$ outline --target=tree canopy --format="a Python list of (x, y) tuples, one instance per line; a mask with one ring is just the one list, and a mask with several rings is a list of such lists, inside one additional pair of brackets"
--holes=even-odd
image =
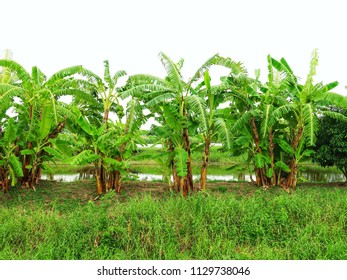
[[(319, 121), (320, 126), (317, 139), (314, 160), (324, 167), (335, 166), (343, 172), (347, 182), (347, 121), (334, 118), (328, 115), (324, 115)], [(343, 113), (347, 120), (347, 111), (334, 108), (332, 111), (335, 112), (337, 111)]]
[[(213, 142), (220, 142), (223, 150), (228, 150), (231, 155), (244, 154), (251, 174), (255, 175), (255, 185), (266, 188), (279, 186), (288, 191), (296, 188), (300, 161), (311, 156), (317, 150), (316, 160), (324, 166), (335, 164), (346, 175), (346, 118), (347, 98), (332, 91), (339, 83), (333, 82), (326, 84), (314, 82), (319, 53), (314, 49), (306, 78), (302, 84), (284, 58), (278, 59), (268, 56), (268, 80), (264, 83), (260, 81), (260, 72), (256, 71), (255, 78), (249, 76), (242, 63), (216, 54), (206, 60), (186, 82), (181, 75), (184, 59), (174, 62), (167, 54), (159, 53), (159, 59), (165, 69), (166, 77), (158, 77), (148, 74), (139, 74), (127, 77), (126, 71), (120, 70), (111, 75), (108, 60), (104, 61), (104, 78), (100, 77), (80, 65), (64, 68), (48, 78), (35, 65), (29, 73), (9, 55), (0, 61), (0, 185), (5, 192), (12, 186), (35, 187), (43, 170), (50, 170), (48, 162), (60, 162), (72, 164), (93, 164), (98, 194), (114, 189), (120, 192), (122, 176), (127, 174), (128, 166), (126, 162), (143, 141), (139, 132), (141, 125), (153, 116), (157, 122), (152, 128), (153, 135), (164, 148), (163, 154), (151, 156), (161, 163), (171, 190), (180, 191), (184, 197), (198, 189), (205, 191), (210, 149)], [(193, 183), (191, 153), (199, 147), (204, 149), (201, 166), (200, 185), (197, 189)], [(222, 66), (229, 70), (228, 76), (220, 77), (220, 84), (212, 85), (209, 70), (215, 66)], [(59, 98), (65, 95), (72, 95), (72, 102), (68, 105)], [(117, 87), (117, 80), (123, 77), (128, 79), (123, 87)], [(192, 144), (193, 136), (199, 143)], [(317, 141), (317, 133), (321, 125), (320, 134)]]

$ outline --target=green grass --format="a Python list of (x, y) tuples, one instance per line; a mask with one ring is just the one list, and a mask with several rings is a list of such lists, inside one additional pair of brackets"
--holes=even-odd
[[(13, 190), (8, 194), (0, 194), (0, 259), (347, 259), (347, 188), (302, 187), (290, 195), (278, 189), (263, 191), (249, 186), (215, 184), (208, 193), (198, 193), (186, 199), (166, 192), (155, 195), (155, 183), (144, 188), (144, 192), (137, 191), (131, 196), (125, 191), (120, 196), (110, 192), (94, 203), (94, 184), (79, 184), (46, 183), (46, 186), (39, 186), (36, 192), (28, 190)], [(153, 191), (150, 196), (149, 189)]]

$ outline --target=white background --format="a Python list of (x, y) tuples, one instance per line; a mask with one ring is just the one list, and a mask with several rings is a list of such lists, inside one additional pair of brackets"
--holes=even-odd
[[(218, 279), (269, 280), (307, 280), (311, 279), (318, 280), (334, 279), (335, 280), (346, 280), (347, 270), (347, 261), (2, 261), (0, 264), (0, 277), (4, 279), (33, 279), (37, 280), (58, 279), (81, 279), (86, 280), (117, 279), (121, 280), (132, 279), (144, 280), (149, 279), (173, 279), (177, 280), (184, 279), (194, 279), (198, 280), (203, 279), (213, 280)], [(180, 268), (182, 272), (182, 276), (97, 276), (97, 270), (103, 267), (112, 269), (118, 267), (129, 269), (137, 267), (151, 269), (154, 265), (158, 270), (171, 268), (172, 269)], [(250, 275), (214, 276), (194, 276), (190, 275), (191, 267), (214, 266), (249, 267)], [(183, 273), (184, 269), (188, 272)]]
[(184, 78), (188, 79), (203, 62), (216, 53), (230, 57), (234, 60), (243, 62), (251, 76), (258, 67), (262, 70), (262, 80), (267, 80), (266, 57), (269, 53), (275, 58), (285, 57), (296, 75), (304, 79), (308, 72), (311, 53), (317, 47), (321, 56), (315, 81), (327, 83), (337, 80), (341, 85), (335, 90), (346, 96), (347, 75), (346, 71), (347, 57), (346, 27), (347, 27), (346, 5), (344, 0), (315, 1), (303, 0), (210, 0), (126, 0), (121, 1), (113, 0), (0, 0), (1, 11), (0, 16), (0, 51), (8, 48), (13, 51), (13, 58), (28, 70), (33, 66), (37, 66), (48, 76), (59, 70), (69, 66), (80, 64), (103, 76), (103, 60), (109, 59), (112, 73), (123, 68), (128, 74), (145, 73), (164, 76), (164, 71), (157, 56), (161, 50), (177, 62), (182, 57), (186, 60), (183, 70)]

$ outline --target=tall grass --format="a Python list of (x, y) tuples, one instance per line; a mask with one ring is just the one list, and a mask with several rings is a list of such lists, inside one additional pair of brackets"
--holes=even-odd
[(240, 195), (232, 192), (207, 194), (199, 193), (185, 200), (179, 196), (171, 195), (158, 199), (146, 195), (130, 198), (124, 202), (117, 200), (113, 191), (103, 197), (101, 203), (71, 204), (70, 208), (56, 201), (31, 205), (16, 203), (0, 206), (0, 259), (347, 259), (347, 190), (343, 188), (307, 188), (298, 190), (291, 195), (281, 192), (265, 192), (259, 190), (252, 194)]

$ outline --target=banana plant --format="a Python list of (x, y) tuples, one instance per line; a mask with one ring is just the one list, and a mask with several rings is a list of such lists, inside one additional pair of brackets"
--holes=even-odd
[(65, 162), (73, 165), (80, 164), (94, 164), (94, 169), (98, 195), (111, 189), (115, 189), (120, 193), (121, 187), (122, 176), (127, 173), (128, 164), (124, 161), (131, 157), (134, 150), (137, 149), (137, 145), (143, 143), (139, 134), (140, 126), (147, 119), (142, 113), (143, 108), (137, 99), (132, 99), (128, 102), (124, 123), (117, 121), (108, 120), (108, 128), (105, 123), (97, 125), (90, 121), (87, 116), (83, 116), (77, 107), (73, 107), (72, 110), (76, 116), (76, 120), (67, 124), (72, 133), (77, 133), (80, 138), (85, 138), (87, 142), (83, 145), (83, 149), (76, 155), (65, 159)]
[(342, 114), (330, 112), (327, 108), (328, 105), (336, 105), (347, 108), (347, 99), (330, 91), (338, 85), (338, 82), (334, 82), (324, 85), (320, 83), (315, 84), (313, 79), (316, 73), (316, 68), (318, 64), (318, 50), (313, 50), (312, 57), (310, 64), (310, 69), (305, 82), (303, 85), (298, 84), (296, 78), (288, 64), (284, 59), (277, 61), (273, 60), (273, 65), (277, 70), (282, 72), (286, 79), (290, 81), (287, 85), (286, 94), (288, 103), (278, 107), (273, 112), (268, 124), (272, 125), (277, 122), (284, 122), (288, 128), (288, 132), (283, 140), (281, 148), (287, 151), (288, 157), (289, 175), (281, 182), (289, 189), (295, 189), (297, 182), (298, 166), (301, 159), (306, 156), (310, 156), (313, 152), (313, 148), (315, 145), (318, 128), (318, 116), (321, 114), (329, 114), (335, 118), (343, 118)]
[[(275, 156), (274, 152), (275, 148), (275, 127), (269, 125), (269, 119), (273, 111), (279, 103), (281, 105), (287, 102), (281, 93), (281, 85), (278, 80), (274, 78), (271, 62), (269, 59), (269, 82), (266, 87), (259, 80), (260, 72), (256, 70), (256, 79), (243, 75), (238, 76), (232, 75), (222, 80), (227, 88), (229, 99), (231, 101), (230, 112), (234, 121), (231, 130), (235, 137), (233, 151), (243, 151), (248, 157), (246, 160), (248, 164), (253, 165), (253, 170), (256, 177), (256, 183), (258, 186), (269, 187), (277, 184), (275, 177)], [(238, 152), (234, 155), (239, 155), (242, 153)]]
[(162, 114), (169, 115), (168, 111), (171, 110), (170, 122), (177, 122), (179, 125), (174, 128), (179, 136), (179, 140), (176, 146), (172, 148), (171, 145), (168, 145), (169, 151), (182, 148), (186, 151), (187, 155), (186, 169), (187, 173), (181, 173), (185, 177), (184, 181), (180, 179), (180, 189), (184, 197), (194, 190), (191, 159), (191, 141), (189, 135), (191, 126), (190, 113), (187, 106), (187, 99), (191, 94), (191, 90), (194, 84), (203, 76), (204, 72), (213, 65), (220, 65), (232, 68), (236, 71), (243, 71), (242, 65), (235, 63), (229, 59), (222, 58), (217, 54), (208, 59), (195, 73), (186, 83), (181, 76), (181, 69), (185, 60), (181, 59), (175, 64), (165, 53), (159, 52), (159, 58), (166, 72), (166, 76), (164, 79), (150, 75), (134, 75), (129, 78), (128, 89), (121, 94), (125, 97), (131, 95), (140, 97), (148, 108), (158, 119), (163, 127), (168, 118)]
[(19, 149), (24, 150), (21, 154), (23, 173), (21, 181), (24, 186), (32, 186), (39, 176), (42, 164), (41, 162), (43, 151), (41, 150), (49, 144), (45, 143), (47, 137), (51, 139), (57, 136), (63, 128), (65, 123), (65, 116), (60, 114), (64, 111), (58, 100), (60, 96), (75, 94), (79, 96), (84, 95), (86, 99), (88, 95), (79, 89), (79, 85), (72, 78), (74, 75), (83, 71), (82, 66), (74, 66), (59, 71), (47, 79), (37, 66), (32, 67), (31, 73), (27, 72), (21, 65), (14, 61), (3, 58), (0, 62), (0, 66), (4, 67), (13, 73), (17, 78), (16, 82), (11, 84), (5, 83), (0, 83), (0, 108), (8, 109), (13, 108), (18, 115), (19, 125), (23, 129), (19, 142), (20, 144)]
[(15, 186), (19, 178), (23, 176), (22, 165), (18, 157), (18, 141), (20, 132), (15, 124), (14, 118), (9, 118), (6, 123), (3, 130), (0, 134), (0, 184), (4, 192), (8, 192), (10, 185)]
[(256, 75), (256, 79), (240, 78), (231, 76), (224, 80), (230, 86), (230, 95), (234, 110), (239, 116), (231, 130), (239, 133), (236, 143), (248, 149), (251, 161), (253, 162), (257, 185), (266, 188), (270, 186), (279, 185), (288, 192), (296, 187), (297, 181), (298, 165), (301, 159), (310, 155), (315, 142), (316, 135), (318, 114), (324, 113), (324, 107), (335, 102), (345, 103), (339, 95), (329, 92), (337, 85), (336, 81), (327, 85), (312, 83), (318, 61), (318, 54), (314, 50), (310, 66), (310, 70), (305, 83), (302, 86), (284, 58), (278, 61), (268, 55), (268, 67), (269, 71), (267, 83), (263, 85), (258, 81), (259, 73)]
[(122, 176), (126, 174), (128, 166), (126, 162), (133, 154), (138, 145), (143, 145), (144, 143), (139, 132), (140, 132), (140, 128), (147, 118), (143, 113), (143, 106), (141, 105), (139, 100), (134, 97), (128, 101), (125, 114), (125, 122), (123, 123), (119, 121), (111, 122), (112, 125), (107, 134), (104, 141), (102, 141), (103, 145), (101, 149), (105, 156), (104, 161), (106, 170), (109, 170), (107, 178), (106, 191), (109, 189), (116, 189), (119, 194), (121, 189)]
[(207, 69), (203, 75), (203, 81), (196, 87), (191, 89), (191, 95), (187, 97), (188, 111), (191, 112), (190, 117), (193, 123), (197, 123), (197, 133), (202, 137), (204, 148), (200, 177), (200, 190), (206, 190), (207, 172), (211, 146), (213, 142), (218, 142), (222, 144), (224, 150), (230, 150), (232, 145), (231, 134), (229, 128), (230, 124), (228, 123), (230, 118), (224, 113), (225, 111), (218, 108), (221, 104), (225, 102), (225, 93), (224, 95), (225, 86), (221, 85), (211, 86), (211, 78)]

